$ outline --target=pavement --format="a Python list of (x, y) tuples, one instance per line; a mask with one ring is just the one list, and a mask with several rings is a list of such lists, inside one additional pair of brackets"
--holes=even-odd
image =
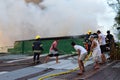
[(120, 61), (115, 61), (113, 62), (112, 63), (112, 64), (105, 66), (104, 67), (104, 68), (98, 71), (98, 72), (91, 76), (86, 79), (89, 80), (120, 80)]
[[(78, 65), (77, 60), (77, 56), (72, 56), (68, 55), (60, 56), (60, 63), (56, 64), (55, 62), (55, 58), (54, 57), (50, 59), (51, 60), (47, 63), (43, 63), (44, 59), (45, 59), (45, 55), (41, 55), (43, 56), (40, 58), (42, 63), (34, 65), (32, 63), (32, 56), (26, 56), (21, 58), (20, 56), (16, 56), (16, 58), (10, 60), (6, 60), (2, 63), (0, 65), (0, 80), (37, 80), (42, 77), (50, 74), (54, 74), (67, 71), (76, 68)], [(117, 61), (109, 62), (105, 64), (101, 65), (101, 68), (97, 70), (94, 70), (93, 67), (93, 62), (91, 57), (86, 63), (85, 66), (86, 71), (85, 72), (82, 76), (78, 75), (77, 74), (77, 73), (79, 70), (73, 72), (65, 75), (61, 75), (53, 77), (47, 78), (44, 80), (120, 80), (120, 76), (119, 78), (118, 75), (120, 68), (120, 61)], [(111, 74), (111, 75), (110, 77), (112, 78), (105, 78)], [(101, 75), (105, 77), (103, 78), (100, 77)], [(111, 73), (111, 71), (115, 73)], [(19, 59), (16, 59), (17, 58)]]

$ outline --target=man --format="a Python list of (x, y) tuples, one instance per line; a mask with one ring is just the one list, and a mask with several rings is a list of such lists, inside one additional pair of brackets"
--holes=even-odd
[(92, 32), (91, 33), (90, 29), (85, 37), (85, 41), (84, 45), (86, 49), (88, 51), (88, 55), (90, 53), (91, 41), (90, 42), (89, 38)]
[(100, 46), (97, 39), (96, 40), (92, 34), (89, 39), (90, 39), (92, 43), (91, 46), (91, 50), (93, 59), (95, 64), (94, 63), (94, 68), (97, 69), (99, 69), (99, 64), (101, 53)]
[(42, 44), (40, 41), (40, 36), (38, 36), (40, 35), (36, 36), (36, 40), (33, 42), (32, 47), (34, 54), (33, 58), (34, 64), (41, 62), (39, 60), (40, 55), (42, 52), (43, 51)]
[(106, 44), (105, 35), (102, 34), (100, 30), (97, 31), (98, 36), (98, 40), (100, 45), (101, 52), (102, 54), (101, 55), (102, 63), (105, 63), (106, 62), (106, 58), (104, 53), (106, 50)]
[(114, 42), (114, 38), (112, 34), (111, 35), (109, 30), (108, 29), (106, 37), (106, 41), (108, 46), (107, 47), (111, 48), (111, 46)]
[(52, 44), (50, 48), (49, 54), (47, 56), (45, 60), (45, 62), (46, 64), (50, 57), (51, 57), (55, 56), (56, 58), (56, 63), (59, 63), (58, 58), (59, 55), (57, 45), (58, 45), (58, 41), (60, 40), (55, 40)]
[(115, 54), (114, 55), (115, 45), (114, 38), (112, 34), (111, 35), (109, 29), (107, 32), (106, 40), (107, 44), (106, 47), (107, 45), (107, 50), (110, 51), (109, 57), (110, 56), (108, 59), (112, 59)]
[(71, 43), (71, 44), (77, 52), (78, 54), (78, 62), (80, 70), (81, 71), (77, 74), (82, 75), (85, 70), (83, 61), (87, 55), (87, 50), (83, 47), (79, 45), (75, 45), (77, 44), (74, 42)]

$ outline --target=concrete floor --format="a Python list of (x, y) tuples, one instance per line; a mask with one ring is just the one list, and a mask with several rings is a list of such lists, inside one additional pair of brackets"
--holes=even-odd
[[(0, 80), (9, 80), (7, 79), (12, 80), (38, 80), (40, 77), (45, 76), (51, 74), (53, 74), (66, 71), (76, 68), (78, 65), (77, 60), (77, 56), (67, 57), (67, 55), (63, 56), (60, 56), (60, 63), (56, 64), (55, 62), (55, 58), (50, 59), (53, 61), (50, 61), (47, 63), (35, 65), (25, 65), (27, 66), (23, 65), (20, 69), (19, 67), (11, 66), (12, 67), (11, 70), (5, 68), (9, 68), (9, 65), (4, 67), (1, 67), (2, 69), (0, 71), (1, 71), (0, 74)], [(30, 62), (33, 60), (28, 60), (28, 59), (32, 58), (31, 59), (33, 58), (31, 57), (22, 58), (24, 57), (20, 58), (16, 60), (16, 59), (14, 60), (3, 62), (7, 64), (12, 64), (16, 62), (17, 64), (20, 60), (22, 62), (26, 62), (23, 60), (27, 60)], [(93, 63), (92, 58), (90, 58), (85, 64), (86, 68), (87, 67), (91, 64)], [(75, 75), (72, 77), (75, 77), (77, 72), (73, 72), (71, 75)], [(47, 78), (49, 79), (45, 79), (48, 80), (55, 80), (55, 78)], [(70, 75), (67, 76), (68, 78)], [(43, 59), (45, 58), (44, 56)], [(17, 69), (12, 69), (15, 68)], [(17, 55), (16, 57), (18, 57)], [(70, 79), (72, 80), (72, 78)], [(1, 66), (1, 63), (0, 65)]]

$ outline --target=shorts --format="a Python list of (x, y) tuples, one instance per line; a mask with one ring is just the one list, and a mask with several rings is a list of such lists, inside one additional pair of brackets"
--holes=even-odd
[(83, 53), (85, 54), (81, 54), (79, 58), (79, 60), (83, 60), (82, 61), (86, 58), (87, 53)]
[(92, 55), (93, 59), (94, 62), (98, 62), (101, 61), (101, 50), (93, 50), (93, 51)]
[(106, 50), (106, 45), (100, 45), (101, 53), (104, 53)]
[(101, 57), (99, 56), (94, 56), (93, 59), (94, 62), (101, 62)]
[(49, 57), (58, 56), (59, 56), (59, 55), (58, 51), (52, 50), (51, 50), (48, 55)]

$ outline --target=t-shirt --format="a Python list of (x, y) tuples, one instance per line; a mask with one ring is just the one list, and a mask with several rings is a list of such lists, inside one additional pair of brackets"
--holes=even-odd
[(57, 41), (54, 41), (51, 46), (50, 49), (50, 50), (54, 50), (52, 49), (57, 48), (57, 43), (58, 45)]
[(75, 45), (74, 48), (76, 50), (80, 50), (81, 52), (81, 54), (83, 54), (87, 53), (87, 50), (83, 47), (79, 45)]
[(99, 44), (101, 45), (105, 45), (106, 44), (105, 35), (101, 34), (97, 35), (102, 38), (99, 40)]
[(114, 41), (114, 39), (112, 34), (107, 34), (106, 39), (107, 37), (109, 44), (113, 39)]

